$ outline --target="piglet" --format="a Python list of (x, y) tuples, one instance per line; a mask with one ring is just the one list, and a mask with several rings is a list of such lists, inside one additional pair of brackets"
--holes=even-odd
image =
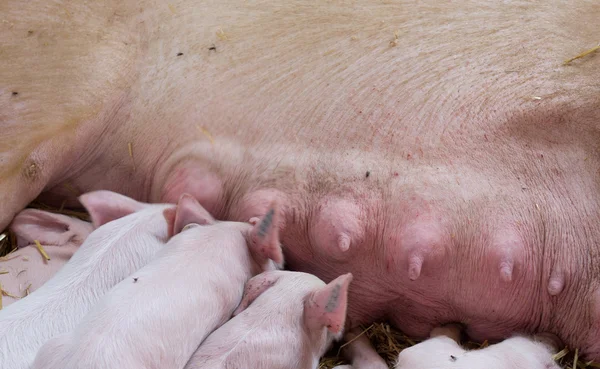
[[(15, 216), (9, 228), (16, 235), (18, 249), (0, 260), (0, 284), (4, 294), (1, 307), (5, 308), (14, 302), (39, 288), (57, 272), (71, 257), (93, 229), (91, 223), (68, 216), (35, 209), (25, 209)], [(45, 258), (36, 246), (35, 241), (39, 242), (41, 247), (50, 259)]]
[(345, 323), (347, 304), (347, 293), (352, 277), (350, 273), (340, 276), (328, 284), (313, 275), (299, 272), (283, 271), (269, 271), (252, 278), (246, 285), (244, 296), (232, 319), (214, 332), (200, 345), (184, 369), (214, 369), (237, 368), (268, 369), (313, 369), (318, 367), (319, 360), (334, 340), (340, 338)]
[(516, 335), (501, 342), (482, 349), (467, 351), (459, 345), (460, 335), (460, 326), (452, 324), (434, 329), (431, 333), (430, 339), (408, 348), (400, 352), (395, 369), (454, 369), (458, 368), (481, 369), (560, 369), (551, 356), (559, 349), (560, 342), (557, 337), (550, 334), (544, 334), (531, 338), (524, 336)]
[(169, 224), (167, 220), (175, 217), (175, 204), (144, 204), (110, 191), (96, 191), (80, 196), (80, 201), (89, 212), (95, 229), (65, 265), (49, 280), (35, 292), (0, 311), (0, 369), (28, 369), (35, 358), (37, 352), (47, 340), (57, 335), (69, 332), (109, 289), (151, 260), (155, 254), (166, 242), (169, 236)]
[(103, 369), (116, 365), (129, 369), (157, 368), (164, 369), (181, 369), (204, 339), (215, 329), (226, 322), (240, 302), (247, 279), (266, 270), (272, 270), (284, 262), (278, 235), (279, 230), (278, 211), (273, 204), (261, 221), (253, 220), (255, 224), (236, 222), (218, 222), (190, 195), (184, 194), (178, 202), (173, 229), (175, 234), (153, 261), (114, 287), (73, 331), (49, 341), (39, 352), (33, 367), (40, 369)]

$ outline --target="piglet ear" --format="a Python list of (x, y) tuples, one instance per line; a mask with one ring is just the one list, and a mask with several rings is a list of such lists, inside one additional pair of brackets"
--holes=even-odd
[(94, 227), (97, 228), (109, 222), (123, 217), (143, 209), (146, 205), (128, 197), (111, 191), (104, 190), (100, 190), (86, 193), (80, 196), (79, 200), (89, 213)]
[(35, 209), (25, 209), (15, 217), (10, 225), (10, 229), (14, 232), (17, 237), (17, 245), (21, 247), (33, 244), (36, 240), (45, 245), (52, 245), (61, 246), (66, 244), (76, 237), (79, 241), (83, 241), (89, 234), (92, 230), (92, 226), (87, 222), (71, 217), (63, 215)]
[(340, 276), (325, 286), (317, 290), (310, 294), (305, 302), (304, 315), (305, 322), (310, 330), (319, 330), (325, 327), (332, 333), (337, 334), (341, 332), (344, 326), (346, 317), (348, 288), (353, 277), (351, 273)]
[(242, 299), (240, 303), (234, 312), (232, 316), (236, 316), (244, 310), (259, 296), (265, 291), (274, 285), (280, 277), (279, 273), (269, 272), (264, 272), (252, 278), (246, 283)]
[(280, 265), (283, 265), (283, 255), (279, 238), (279, 231), (281, 220), (280, 210), (276, 201), (273, 201), (269, 206), (265, 215), (259, 221), (256, 217), (249, 220), (253, 227), (247, 237), (248, 244), (251, 251), (260, 258), (264, 260), (269, 259)]
[(185, 193), (180, 196), (176, 209), (173, 230), (173, 234), (178, 234), (187, 224), (194, 223), (201, 225), (206, 225), (215, 224), (215, 220), (207, 210), (203, 208), (197, 200), (190, 194)]

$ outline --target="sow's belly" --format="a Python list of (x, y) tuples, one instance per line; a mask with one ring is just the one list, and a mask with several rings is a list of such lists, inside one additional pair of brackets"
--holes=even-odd
[[(76, 88), (64, 96), (40, 90), (40, 103), (25, 94), (2, 96), (13, 132), (24, 129), (28, 110), (45, 101), (44, 106), (63, 106), (55, 121), (74, 122), (78, 137), (73, 146), (59, 145), (33, 158), (45, 165), (34, 186), (23, 186), (13, 175), (0, 191), (0, 198), (13, 208), (27, 201), (14, 202), (5, 189), (30, 193), (38, 187), (68, 196), (64, 183), (80, 191), (107, 187), (147, 201), (174, 200), (183, 192), (191, 192), (219, 216), (247, 221), (275, 193), (287, 208), (283, 238), (290, 267), (312, 271), (327, 279), (351, 271), (356, 278), (351, 291), (350, 314), (354, 321), (407, 312), (390, 304), (402, 298), (405, 306), (425, 307), (413, 322), (394, 319), (417, 333), (427, 324), (448, 319), (467, 319), (483, 328), (489, 321), (516, 329), (543, 329), (552, 325), (564, 339), (595, 352), (587, 333), (595, 329), (595, 299), (598, 229), (598, 85), (598, 58), (588, 56), (563, 66), (563, 61), (594, 45), (600, 11), (595, 3), (541, 5), (517, 2), (507, 5), (492, 1), (441, 5), (436, 2), (361, 3), (356, 8), (341, 4), (314, 6), (228, 1), (201, 5), (182, 0), (160, 7), (153, 4), (107, 12), (125, 32), (115, 32), (115, 25), (106, 25), (108, 33), (68, 32), (71, 40), (92, 36), (102, 41), (103, 49), (88, 48), (95, 61), (111, 62), (102, 75), (87, 72), (88, 63), (73, 63), (78, 46), (62, 53), (56, 42), (56, 64), (73, 74), (43, 73), (44, 64), (33, 54), (10, 66), (21, 73), (37, 73), (86, 91), (102, 87), (103, 94), (86, 94)], [(42, 136), (24, 135), (11, 154), (38, 146)], [(570, 322), (590, 323), (576, 337)], [(484, 310), (480, 301), (484, 297), (499, 308)], [(29, 163), (18, 153), (10, 168)], [(508, 292), (492, 293), (502, 282)], [(93, 104), (96, 119), (87, 120)], [(63, 64), (58, 56), (73, 57)]]

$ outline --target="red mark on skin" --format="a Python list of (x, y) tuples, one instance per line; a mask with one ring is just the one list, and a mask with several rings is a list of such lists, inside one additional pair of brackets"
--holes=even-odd
[(410, 160), (412, 156), (411, 156), (410, 152), (408, 155), (407, 153), (407, 160)]
[(394, 176), (397, 177), (399, 176), (399, 173), (398, 172), (394, 172)]
[(484, 138), (487, 143), (489, 141), (487, 136), (488, 135), (484, 134)]

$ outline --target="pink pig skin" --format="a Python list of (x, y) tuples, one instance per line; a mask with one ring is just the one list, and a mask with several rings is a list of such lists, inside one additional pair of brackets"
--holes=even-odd
[(479, 369), (561, 369), (553, 360), (552, 356), (559, 348), (559, 341), (555, 336), (548, 334), (542, 334), (533, 338), (517, 335), (511, 337), (499, 343), (494, 344), (482, 349), (467, 351), (459, 345), (460, 329), (457, 325), (449, 325), (434, 329), (431, 333), (431, 338), (416, 345), (403, 350), (399, 355), (395, 369), (454, 369), (458, 368)]
[(214, 369), (237, 368), (268, 369), (312, 369), (317, 368), (319, 360), (334, 340), (340, 337), (345, 322), (347, 303), (347, 291), (353, 276), (349, 273), (338, 277), (327, 285), (317, 277), (307, 273), (284, 271), (269, 271), (256, 276), (247, 283), (243, 300), (236, 311), (237, 315), (209, 336), (192, 356), (185, 369)]
[(178, 203), (173, 228), (175, 235), (153, 261), (114, 287), (73, 331), (48, 341), (39, 352), (33, 365), (33, 369), (105, 369), (118, 363), (119, 367), (130, 369), (154, 368), (167, 369), (181, 369), (204, 339), (215, 329), (227, 321), (241, 300), (245, 283), (254, 275), (276, 268), (275, 263), (284, 263), (278, 236), (278, 211), (273, 205), (262, 220), (254, 225), (238, 222), (218, 222), (191, 196), (183, 194)]
[(344, 338), (347, 343), (343, 349), (343, 354), (351, 361), (352, 365), (345, 365), (337, 366), (333, 369), (389, 369), (388, 365), (375, 350), (366, 336), (362, 332), (360, 329), (354, 329), (346, 334), (345, 334)]
[(0, 369), (29, 369), (40, 347), (51, 338), (70, 331), (109, 289), (152, 259), (155, 254), (167, 241), (169, 231), (166, 219), (174, 216), (175, 205), (159, 204), (144, 204), (110, 191), (96, 191), (81, 196), (80, 200), (90, 214), (94, 225), (99, 228), (94, 230), (66, 264), (47, 282), (35, 292), (0, 311)]
[[(10, 230), (15, 233), (19, 249), (8, 256), (6, 261), (0, 261), (0, 272), (9, 272), (0, 274), (0, 282), (2, 289), (15, 296), (25, 296), (26, 290), (30, 293), (34, 292), (48, 280), (69, 260), (93, 229), (91, 224), (73, 217), (48, 212), (36, 209), (25, 209), (16, 216), (10, 226)], [(35, 240), (39, 241), (51, 260), (45, 260), (35, 245)], [(10, 296), (3, 296), (2, 303), (4, 308), (18, 300)]]

